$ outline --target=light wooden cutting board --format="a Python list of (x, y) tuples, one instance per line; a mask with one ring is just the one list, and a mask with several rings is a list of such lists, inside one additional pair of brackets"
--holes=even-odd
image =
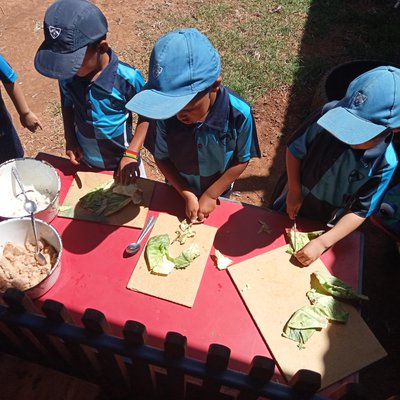
[(353, 306), (346, 304), (342, 307), (350, 313), (349, 318), (346, 324), (328, 323), (328, 328), (315, 332), (311, 338), (305, 343), (306, 348), (301, 350), (297, 347), (297, 343), (282, 336), (283, 327), (294, 312), (303, 306), (310, 304), (305, 294), (310, 288), (310, 279), (311, 273), (318, 270), (328, 272), (322, 261), (318, 260), (306, 268), (298, 268), (290, 262), (290, 255), (286, 253), (287, 246), (283, 246), (274, 250), (229, 267), (228, 271), (270, 350), (287, 380), (291, 378), (299, 369), (309, 369), (320, 373), (322, 377), (322, 389), (339, 380), (388, 355), (368, 327), (358, 312)]
[[(128, 283), (127, 288), (189, 307), (193, 306), (214, 239), (217, 228), (203, 224), (193, 225), (192, 229), (195, 233), (195, 236), (186, 240), (185, 244), (181, 245), (177, 241), (170, 246), (170, 255), (175, 258), (192, 243), (196, 243), (200, 248), (200, 256), (195, 259), (186, 269), (179, 270), (175, 269), (167, 276), (154, 275), (149, 272), (145, 257), (145, 250), (143, 250)], [(160, 213), (155, 224), (149, 238), (160, 234), (169, 234), (171, 243), (176, 236), (175, 231), (179, 229), (179, 220), (176, 216)]]
[(106, 183), (113, 179), (113, 175), (93, 172), (78, 172), (78, 178), (74, 178), (66, 197), (59, 212), (59, 216), (76, 219), (98, 222), (112, 225), (125, 226), (140, 228), (144, 226), (154, 186), (154, 182), (150, 180), (139, 178), (137, 180), (137, 184), (143, 192), (143, 199), (141, 205), (136, 205), (131, 203), (119, 211), (108, 216), (99, 215), (82, 208), (78, 205), (79, 199), (93, 189)]

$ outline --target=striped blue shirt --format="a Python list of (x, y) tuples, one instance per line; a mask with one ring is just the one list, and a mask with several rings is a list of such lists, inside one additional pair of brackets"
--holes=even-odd
[[(357, 150), (342, 142), (316, 123), (322, 113), (318, 113), (306, 126), (299, 129), (288, 142), (288, 150), (298, 159), (302, 160), (301, 171), (302, 194), (304, 198), (299, 215), (333, 224), (346, 212), (352, 212), (363, 218), (369, 217), (378, 207), (398, 164), (397, 156), (392, 142), (393, 134), (372, 148), (365, 150)], [(286, 193), (284, 192), (274, 203), (273, 208), (284, 211), (286, 203)], [(323, 111), (327, 111), (334, 104), (328, 104)]]
[(115, 53), (110, 50), (110, 62), (93, 83), (88, 79), (76, 76), (67, 80), (59, 81), (63, 106), (74, 108), (74, 119), (77, 139), (84, 152), (83, 161), (90, 166), (110, 170), (116, 169), (124, 151), (132, 140), (132, 115), (124, 106), (144, 85), (144, 78), (139, 70), (119, 61)]
[(220, 177), (232, 164), (248, 162), (252, 157), (260, 157), (260, 153), (255, 124), (250, 105), (226, 87), (221, 86), (214, 104), (204, 122), (187, 125), (179, 121), (175, 116), (167, 120), (157, 121), (157, 129), (154, 155), (156, 159), (164, 160), (169, 159), (173, 164), (194, 193), (199, 196)]

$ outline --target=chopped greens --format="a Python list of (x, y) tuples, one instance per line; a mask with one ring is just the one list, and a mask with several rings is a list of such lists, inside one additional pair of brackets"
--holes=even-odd
[(183, 269), (190, 265), (191, 262), (200, 255), (200, 249), (198, 245), (194, 243), (193, 243), (177, 257), (173, 260), (176, 269)]
[(297, 342), (299, 349), (305, 348), (305, 344), (315, 331), (326, 327), (329, 320), (342, 323), (346, 323), (350, 314), (343, 309), (341, 303), (337, 298), (346, 299), (368, 299), (368, 297), (356, 293), (352, 287), (335, 277), (329, 274), (316, 271), (310, 275), (317, 279), (311, 279), (311, 286), (314, 286), (306, 294), (311, 304), (304, 306), (292, 314), (290, 318), (283, 329), (282, 336)]
[[(325, 232), (322, 230), (310, 232), (303, 232), (295, 231), (291, 229), (287, 233), (289, 240), (289, 244), (287, 249), (287, 253), (292, 254), (293, 254), (300, 250), (308, 243), (319, 236)], [(294, 239), (295, 236), (295, 241)]]
[(320, 330), (327, 326), (327, 319), (320, 315), (319, 311), (315, 306), (311, 305), (306, 305), (298, 310), (291, 316), (289, 320), (286, 324), (283, 331), (282, 335), (285, 337), (298, 342), (299, 349), (302, 349), (307, 341), (313, 334), (316, 330)]
[(328, 293), (335, 297), (343, 299), (354, 300), (358, 299), (363, 300), (368, 300), (369, 298), (364, 295), (356, 293), (352, 287), (346, 283), (339, 279), (329, 274), (324, 273), (317, 271), (312, 274), (318, 281), (322, 288)]
[(173, 243), (177, 241), (182, 245), (185, 243), (188, 238), (191, 238), (195, 236), (195, 232), (191, 230), (192, 224), (188, 223), (186, 219), (179, 224), (179, 229), (175, 231), (176, 235), (175, 239), (171, 242)]
[(169, 254), (170, 239), (168, 234), (160, 234), (150, 238), (146, 246), (145, 253), (150, 271), (152, 273), (160, 275), (168, 275), (174, 268), (179, 269), (183, 269), (190, 265), (192, 261), (200, 255), (200, 249), (198, 245), (193, 243), (176, 258), (171, 257)]
[(121, 185), (115, 185), (114, 180), (110, 180), (104, 184), (97, 187), (88, 192), (85, 196), (81, 197), (78, 204), (83, 208), (88, 210), (98, 215), (108, 216), (120, 210), (131, 202), (138, 205), (142, 200), (142, 191), (134, 184), (125, 186)]
[(349, 313), (342, 308), (341, 303), (331, 296), (319, 293), (314, 289), (312, 289), (306, 294), (312, 305), (313, 305), (319, 310), (320, 314), (324, 316), (329, 320), (334, 321), (341, 322), (345, 323), (348, 319)]
[(270, 234), (272, 231), (269, 225), (263, 221), (260, 220), (258, 221), (261, 225), (258, 231), (258, 234), (263, 233), (265, 233)]

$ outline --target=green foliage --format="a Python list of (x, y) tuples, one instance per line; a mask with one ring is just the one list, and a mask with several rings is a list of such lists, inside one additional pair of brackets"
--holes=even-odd
[(381, 59), (395, 64), (400, 63), (400, 56), (393, 48), (393, 44), (400, 42), (400, 32), (397, 28), (400, 18), (400, 12), (393, 9), (393, 1), (371, 0), (367, 2), (360, 0), (349, 1), (345, 0), (221, 0), (217, 2), (208, 0), (194, 0), (190, 1), (178, 1), (175, 7), (180, 11), (172, 10), (167, 3), (157, 8), (157, 25), (150, 27), (143, 22), (138, 24), (150, 53), (152, 46), (159, 35), (179, 27), (195, 27), (205, 33), (218, 50), (222, 59), (223, 82), (252, 103), (261, 95), (274, 88), (291, 85), (297, 93), (307, 86), (315, 86), (325, 72), (339, 63), (356, 59)]

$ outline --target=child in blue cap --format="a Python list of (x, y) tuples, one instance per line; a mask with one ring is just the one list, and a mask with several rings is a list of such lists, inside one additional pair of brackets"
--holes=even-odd
[(203, 222), (216, 206), (217, 198), (227, 191), (245, 169), (250, 159), (260, 155), (255, 124), (250, 106), (236, 94), (221, 84), (221, 64), (219, 55), (206, 36), (194, 28), (175, 30), (160, 37), (153, 48), (149, 64), (149, 79), (143, 90), (127, 104), (127, 108), (143, 116), (157, 120), (154, 155), (157, 165), (167, 180), (185, 200), (187, 217), (193, 222)]
[(286, 153), (286, 186), (280, 185), (279, 194), (272, 205), (274, 209), (285, 211), (292, 220), (298, 215), (322, 221), (332, 228), (299, 250), (294, 256), (305, 266), (310, 264), (329, 248), (356, 229), (377, 210), (398, 164), (397, 156), (392, 142), (394, 134), (400, 131), (400, 70), (391, 66), (382, 66), (364, 73), (351, 82), (345, 96), (342, 100), (329, 103), (313, 115), (294, 134), (289, 141)]
[[(27, 103), (22, 90), (17, 81), (17, 74), (0, 53), (0, 80), (3, 84), (6, 91), (13, 103), (20, 117), (20, 121), (23, 127), (28, 128), (31, 132), (35, 132), (38, 128), (42, 128), (41, 122), (37, 117), (30, 109)], [(10, 114), (8, 112), (0, 92), (0, 164), (11, 159), (23, 157), (24, 151), (21, 142), (13, 124)]]
[(144, 169), (140, 162), (139, 152), (144, 140), (149, 123), (143, 120), (138, 121), (135, 135), (132, 134), (132, 115), (124, 106), (144, 85), (144, 79), (139, 70), (121, 62), (109, 46), (106, 36), (108, 29), (107, 20), (97, 6), (87, 0), (57, 0), (47, 9), (44, 19), (44, 31), (45, 39), (35, 55), (35, 67), (42, 75), (59, 80), (66, 146), (66, 152), (72, 164), (77, 165), (81, 162), (96, 168), (115, 171), (115, 177), (126, 185), (134, 180), (139, 168), (140, 174), (145, 176)]

